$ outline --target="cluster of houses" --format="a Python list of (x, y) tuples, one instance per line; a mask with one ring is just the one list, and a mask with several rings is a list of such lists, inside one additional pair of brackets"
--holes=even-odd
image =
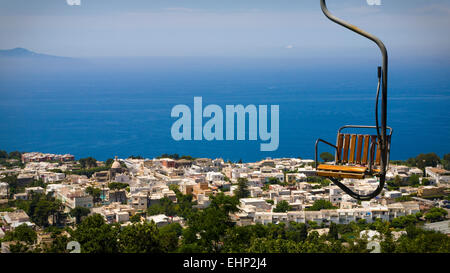
[[(249, 197), (240, 199), (239, 211), (229, 216), (239, 225), (298, 222), (303, 223), (313, 221), (319, 224), (332, 222), (343, 224), (364, 219), (369, 223), (378, 218), (387, 221), (399, 216), (414, 214), (433, 205), (423, 198), (448, 194), (450, 177), (450, 172), (439, 168), (427, 168), (425, 174), (429, 183), (416, 187), (405, 185), (394, 191), (385, 188), (381, 195), (369, 202), (358, 202), (332, 184), (324, 185), (314, 182), (315, 170), (312, 166), (313, 161), (293, 158), (266, 159), (258, 162), (246, 163), (233, 163), (218, 159), (201, 158), (192, 160), (184, 159), (177, 160), (169, 158), (145, 159), (116, 159), (109, 170), (98, 172), (89, 177), (82, 175), (64, 174), (77, 166), (70, 155), (53, 155), (37, 153), (23, 154), (22, 159), (26, 164), (25, 168), (10, 169), (0, 168), (0, 178), (13, 174), (17, 175), (17, 183), (25, 188), (25, 192), (20, 192), (10, 197), (8, 190), (9, 184), (0, 182), (0, 206), (7, 203), (8, 198), (27, 200), (34, 193), (50, 194), (62, 202), (67, 212), (77, 207), (87, 208), (92, 213), (99, 213), (110, 223), (130, 224), (131, 217), (138, 215), (141, 221), (153, 221), (159, 226), (174, 222), (185, 224), (182, 218), (163, 215), (148, 215), (147, 209), (165, 199), (177, 203), (177, 196), (171, 185), (175, 185), (184, 194), (191, 194), (196, 207), (200, 209), (208, 207), (210, 203), (210, 196), (222, 192), (227, 195), (234, 195), (239, 179), (245, 179), (249, 192)], [(13, 229), (23, 223), (33, 226), (25, 212), (20, 210), (0, 213), (0, 237), (7, 231)], [(360, 180), (346, 179), (345, 183), (354, 191), (364, 195), (371, 192), (379, 185), (376, 177)], [(424, 174), (420, 169), (394, 165), (389, 168), (386, 178), (391, 179), (399, 177), (406, 182), (411, 175), (419, 176), (422, 181)], [(330, 201), (337, 209), (314, 211), (307, 210), (316, 200)], [(290, 210), (286, 212), (273, 212), (280, 201), (288, 202)], [(397, 197), (417, 195), (417, 199), (401, 202)], [(46, 187), (27, 186), (36, 180), (41, 180)], [(99, 194), (95, 195), (87, 189), (96, 189)], [(112, 184), (124, 186), (109, 188)], [(69, 217), (68, 221), (75, 221)]]
[(350, 202), (341, 202), (339, 209), (324, 209), (317, 211), (311, 211), (305, 210), (300, 206), (293, 210), (285, 212), (273, 212), (271, 208), (264, 199), (252, 198), (240, 199), (240, 211), (235, 215), (235, 219), (238, 225), (246, 225), (254, 223), (266, 224), (270, 223), (274, 224), (283, 223), (287, 224), (291, 222), (302, 223), (307, 223), (311, 221), (315, 222), (319, 225), (332, 223), (339, 224), (348, 224), (351, 222), (356, 222), (362, 219), (367, 223), (371, 223), (377, 219), (385, 221), (390, 221), (397, 217), (415, 214), (420, 211), (419, 203), (414, 201), (406, 202), (397, 202), (383, 205), (376, 202), (364, 202), (360, 205)]
[(35, 152), (32, 152), (28, 153), (23, 153), (21, 157), (22, 163), (33, 162), (45, 162), (58, 161), (65, 162), (74, 161), (75, 159), (74, 155), (68, 154), (61, 155), (59, 154), (54, 154)]

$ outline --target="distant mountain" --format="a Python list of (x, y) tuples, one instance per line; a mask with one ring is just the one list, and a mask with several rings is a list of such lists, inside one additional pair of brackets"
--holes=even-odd
[(51, 59), (60, 58), (64, 58), (66, 57), (62, 57), (44, 54), (37, 53), (24, 48), (17, 47), (17, 48), (12, 49), (0, 50), (0, 57), (4, 57), (25, 58), (41, 58), (39, 59), (46, 58)]

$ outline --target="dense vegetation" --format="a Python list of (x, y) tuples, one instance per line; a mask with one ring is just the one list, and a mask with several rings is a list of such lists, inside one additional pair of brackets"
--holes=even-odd
[(8, 168), (20, 167), (22, 168), (26, 166), (21, 162), (21, 159), (22, 153), (18, 151), (13, 151), (9, 153), (8, 152), (4, 150), (0, 150), (0, 165), (4, 166)]
[[(2, 210), (10, 211), (12, 207), (23, 209), (35, 224), (51, 234), (53, 241), (49, 246), (42, 245), (32, 248), (37, 242), (38, 235), (34, 229), (25, 225), (19, 226), (12, 232), (7, 232), (0, 242), (15, 241), (10, 250), (14, 252), (68, 252), (66, 246), (69, 241), (79, 241), (82, 253), (172, 253), (176, 252), (193, 253), (314, 253), (320, 252), (329, 253), (363, 253), (372, 251), (367, 248), (368, 240), (359, 236), (362, 230), (377, 230), (381, 235), (381, 251), (389, 253), (403, 253), (407, 252), (420, 253), (441, 252), (450, 253), (450, 237), (444, 234), (419, 228), (423, 223), (440, 221), (446, 218), (448, 211), (438, 208), (431, 209), (424, 214), (409, 215), (396, 218), (389, 222), (378, 220), (372, 223), (367, 223), (363, 220), (346, 224), (330, 224), (328, 233), (320, 235), (319, 229), (326, 227), (315, 222), (300, 223), (236, 226), (229, 214), (238, 211), (239, 198), (244, 198), (250, 195), (245, 179), (239, 179), (235, 196), (231, 197), (221, 193), (210, 197), (211, 203), (206, 209), (196, 209), (192, 195), (183, 195), (175, 185), (169, 187), (176, 192), (177, 202), (173, 202), (168, 198), (161, 199), (159, 203), (151, 205), (148, 209), (146, 215), (164, 214), (168, 216), (179, 216), (185, 219), (186, 225), (182, 226), (176, 222), (158, 228), (154, 222), (146, 222), (138, 215), (131, 218), (132, 224), (125, 226), (118, 224), (108, 224), (101, 215), (96, 214), (88, 216), (89, 209), (76, 208), (67, 213), (77, 220), (74, 226), (63, 226), (67, 215), (63, 210), (61, 203), (53, 197), (42, 194), (32, 194), (29, 200), (10, 201)], [(103, 167), (98, 167), (95, 159), (87, 159), (80, 162), (81, 172), (88, 173), (97, 168), (107, 168), (113, 163), (112, 159), (108, 160)], [(425, 165), (449, 162), (448, 154), (437, 161), (435, 156), (419, 156), (407, 164), (423, 165), (417, 160), (425, 160)], [(306, 210), (336, 209), (331, 203), (325, 200), (319, 200)], [(9, 183), (11, 193), (23, 190), (16, 185), (16, 177), (8, 176), (3, 179)], [(89, 187), (86, 191), (93, 196), (96, 203), (100, 201), (101, 189)], [(329, 181), (319, 178), (308, 178), (308, 182), (320, 187), (328, 185)], [(279, 201), (274, 211), (286, 212), (291, 209), (287, 202)], [(128, 185), (123, 183), (109, 183), (110, 189), (120, 189)], [(412, 176), (408, 182), (417, 185), (417, 177)], [(269, 184), (280, 184), (279, 179), (269, 179)], [(396, 239), (394, 231), (407, 231)], [(390, 187), (399, 187), (402, 182), (397, 180)], [(408, 197), (402, 197), (401, 201), (409, 201)], [(5, 160), (5, 153), (0, 153), (0, 157)], [(38, 185), (43, 181), (34, 181)], [(181, 158), (173, 154), (173, 158)]]
[(331, 202), (326, 200), (320, 199), (318, 200), (316, 200), (311, 207), (304, 209), (307, 211), (319, 211), (323, 209), (337, 209), (337, 207), (333, 206)]
[[(387, 181), (387, 184), (388, 190), (397, 190), (402, 186), (408, 186), (417, 187), (421, 186), (420, 179), (419, 175), (413, 174), (405, 181), (400, 178), (400, 176), (396, 175), (393, 180)], [(425, 178), (423, 178), (422, 183), (426, 185), (429, 184), (429, 180)]]
[(156, 157), (157, 158), (170, 158), (176, 160), (183, 159), (190, 160), (194, 160), (197, 159), (190, 156), (187, 155), (179, 156), (180, 155), (176, 153), (172, 154), (167, 154), (165, 153), (160, 156)]
[(329, 162), (334, 160), (335, 159), (333, 155), (331, 153), (327, 152), (323, 152), (320, 154), (320, 158), (325, 162)]
[(445, 154), (442, 159), (436, 154), (434, 153), (428, 153), (426, 154), (420, 154), (414, 158), (409, 158), (409, 159), (405, 161), (401, 160), (395, 160), (391, 161), (391, 163), (399, 165), (404, 165), (412, 167), (417, 167), (423, 170), (429, 166), (434, 167), (438, 166), (436, 165), (441, 163), (446, 170), (450, 170), (450, 153)]
[[(63, 207), (61, 201), (54, 198), (49, 195), (39, 194), (33, 192), (28, 200), (11, 200), (7, 203), (9, 207), (16, 207), (26, 212), (32, 222), (42, 227), (47, 227), (51, 225), (61, 225), (65, 219), (65, 215), (63, 212)], [(51, 224), (49, 221), (50, 218)]]
[[(166, 198), (160, 204), (151, 206), (147, 214), (164, 213), (168, 215), (185, 217), (187, 226), (183, 228), (179, 223), (172, 223), (159, 228), (152, 222), (141, 222), (141, 217), (135, 217), (131, 225), (122, 227), (118, 224), (107, 224), (102, 216), (95, 214), (87, 217), (76, 225), (76, 229), (71, 227), (62, 228), (47, 226), (46, 230), (50, 232), (55, 239), (51, 245), (32, 249), (28, 246), (36, 241), (36, 231), (24, 225), (7, 234), (2, 241), (22, 241), (12, 246), (11, 251), (23, 252), (27, 251), (42, 252), (67, 252), (66, 245), (70, 240), (80, 242), (82, 252), (89, 253), (166, 253), (171, 252), (200, 253), (309, 253), (313, 252), (338, 253), (362, 253), (372, 251), (367, 248), (368, 239), (359, 237), (361, 230), (377, 230), (382, 236), (381, 252), (414, 252), (418, 253), (429, 252), (450, 252), (450, 238), (443, 234), (431, 231), (426, 231), (417, 227), (424, 218), (430, 221), (442, 219), (445, 215), (442, 209), (433, 209), (425, 214), (409, 215), (396, 218), (390, 223), (379, 220), (369, 224), (362, 220), (348, 224), (330, 224), (328, 234), (320, 235), (315, 229), (323, 227), (314, 222), (302, 223), (279, 224), (236, 226), (231, 220), (228, 214), (237, 211), (238, 199), (220, 193), (211, 197), (211, 205), (204, 210), (194, 209), (191, 195), (184, 195), (173, 186), (178, 198), (177, 204)], [(27, 212), (38, 211), (37, 206), (48, 208), (45, 196), (33, 197), (34, 209), (24, 207)], [(85, 209), (75, 209), (70, 212), (78, 221), (88, 213)], [(316, 202), (314, 209), (330, 208), (329, 204), (324, 202)], [(392, 232), (405, 229), (407, 233), (395, 240)], [(32, 213), (33, 219), (45, 226), (39, 218), (41, 214)], [(50, 215), (51, 208), (48, 211), (45, 215)]]

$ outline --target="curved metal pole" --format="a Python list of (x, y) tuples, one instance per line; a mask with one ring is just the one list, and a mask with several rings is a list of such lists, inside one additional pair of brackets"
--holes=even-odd
[(378, 195), (382, 190), (384, 186), (384, 182), (382, 186), (380, 184), (375, 191), (367, 195), (361, 195), (356, 193), (351, 190), (346, 186), (338, 180), (336, 178), (330, 177), (329, 179), (346, 193), (355, 199), (363, 201), (370, 200)]
[[(346, 192), (350, 191), (353, 194), (348, 194), (353, 197), (360, 200), (367, 200), (372, 198), (378, 195), (382, 190), (384, 186), (387, 164), (387, 139), (386, 135), (387, 113), (387, 85), (388, 63), (388, 56), (387, 51), (382, 41), (376, 37), (360, 29), (359, 28), (340, 19), (331, 14), (327, 8), (325, 0), (320, 0), (321, 8), (326, 17), (332, 21), (365, 37), (371, 40), (377, 44), (381, 51), (382, 57), (382, 87), (381, 120), (381, 137), (380, 146), (381, 150), (380, 171), (380, 182), (378, 188), (371, 194), (362, 196), (352, 192), (340, 182), (335, 183)], [(346, 189), (342, 188), (345, 187)]]

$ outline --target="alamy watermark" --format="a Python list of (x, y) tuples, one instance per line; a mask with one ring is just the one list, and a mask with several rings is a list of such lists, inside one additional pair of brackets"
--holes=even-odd
[(381, 0), (366, 0), (367, 4), (370, 5), (381, 5)]
[[(248, 115), (248, 140), (255, 141), (259, 139), (266, 142), (260, 144), (260, 151), (274, 151), (278, 149), (279, 143), (279, 105), (270, 105), (270, 131), (268, 127), (268, 105), (259, 105), (258, 107), (252, 104), (246, 106), (240, 105), (226, 105), (225, 110), (225, 118), (226, 128), (224, 137), (224, 112), (219, 105), (211, 104), (203, 108), (202, 101), (202, 97), (194, 97), (194, 101), (193, 118), (191, 109), (189, 106), (181, 104), (174, 106), (171, 111), (171, 117), (178, 118), (173, 124), (171, 128), (171, 135), (173, 139), (177, 141), (184, 140), (205, 140), (209, 141), (216, 140), (220, 141), (225, 140), (230, 141), (237, 140), (246, 140), (246, 118)], [(204, 125), (203, 118), (209, 118)]]
[(66, 3), (71, 6), (80, 6), (81, 4), (81, 0), (66, 0)]

